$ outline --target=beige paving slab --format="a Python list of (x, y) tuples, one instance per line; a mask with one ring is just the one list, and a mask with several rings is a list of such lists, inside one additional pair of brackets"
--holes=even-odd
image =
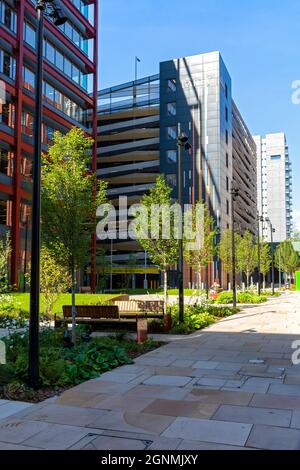
[(295, 396), (300, 397), (300, 385), (296, 385), (276, 384), (271, 384), (269, 391), (270, 394), (284, 395)]
[(192, 366), (195, 362), (194, 360), (183, 360), (177, 359), (170, 365), (173, 367), (179, 368), (183, 368), (188, 369), (186, 368), (191, 368)]
[(241, 406), (222, 405), (218, 409), (214, 415), (213, 414), (213, 419), (224, 421), (242, 422), (244, 423), (269, 425), (285, 427), (289, 427), (291, 423), (292, 416), (292, 412), (287, 410), (283, 410), (258, 408), (247, 406)]
[(216, 369), (219, 365), (219, 363), (217, 362), (211, 361), (207, 361), (201, 360), (194, 363), (193, 368), (198, 369)]
[(173, 417), (142, 413), (115, 411), (109, 411), (102, 416), (98, 417), (89, 424), (89, 427), (102, 429), (105, 430), (111, 430), (141, 433), (156, 434), (160, 434), (174, 421)]
[(101, 376), (98, 380), (100, 381), (109, 382), (114, 382), (122, 384), (126, 384), (138, 378), (141, 374), (139, 373), (121, 373), (118, 371), (111, 371), (103, 374)]
[(293, 396), (287, 396), (267, 394), (254, 394), (253, 398), (250, 403), (250, 406), (260, 407), (267, 408), (283, 409), (294, 410), (300, 410), (300, 398)]
[(121, 394), (125, 393), (136, 386), (134, 383), (130, 383), (122, 384), (114, 382), (109, 381), (105, 381), (97, 379), (94, 379), (77, 386), (73, 390), (81, 392), (93, 392), (99, 394)]
[(284, 384), (287, 385), (299, 385), (300, 387), (300, 374), (296, 375), (289, 375), (289, 374), (285, 377)]
[(36, 409), (34, 407), (25, 414), (24, 417), (29, 420), (39, 421), (45, 423), (54, 423), (67, 425), (80, 426), (85, 426), (87, 425), (98, 417), (100, 418), (108, 412), (104, 410), (96, 410), (87, 408), (71, 406), (51, 404), (48, 404), (43, 406)]
[(52, 424), (48, 424), (48, 426), (40, 432), (22, 442), (22, 446), (23, 445), (34, 447), (47, 450), (63, 450), (67, 449), (73, 445), (89, 433), (88, 432), (87, 428)]
[(292, 428), (300, 429), (300, 411), (293, 411), (293, 413), (291, 425)]
[(188, 440), (197, 440), (205, 442), (218, 443), (241, 446), (245, 444), (252, 428), (252, 425), (244, 423), (238, 423), (189, 418), (178, 417), (168, 428), (163, 434), (164, 437), (175, 438), (180, 438)]
[(192, 378), (191, 377), (181, 376), (175, 376), (157, 375), (153, 375), (153, 376), (149, 378), (143, 382), (145, 385), (164, 386), (177, 387), (183, 387), (187, 385), (191, 382)]
[(249, 447), (254, 447), (259, 449), (274, 450), (300, 450), (300, 430), (290, 429), (270, 426), (256, 425), (253, 428), (246, 445)]
[(0, 420), (4, 419), (17, 413), (23, 410), (25, 410), (31, 407), (32, 405), (33, 404), (23, 402), (13, 401), (4, 401), (0, 407)]
[(74, 389), (70, 389), (72, 390), (65, 392), (60, 396), (56, 398), (55, 403), (57, 404), (71, 406), (85, 406), (85, 403), (89, 401), (94, 400), (98, 403), (102, 400), (103, 400), (107, 399), (108, 395), (106, 394), (99, 394), (91, 392), (82, 392), (74, 391)]
[(133, 389), (128, 393), (123, 396), (129, 396), (129, 395), (133, 397), (137, 396), (141, 397), (162, 398), (173, 399), (178, 400), (182, 399), (188, 395), (190, 391), (185, 388), (172, 387), (162, 386), (155, 386), (139, 385)]
[(17, 444), (21, 444), (22, 442), (47, 428), (47, 423), (43, 422), (31, 421), (27, 421), (20, 419), (12, 418), (8, 418), (8, 419), (0, 421), (0, 442), (3, 442)]
[(219, 404), (211, 404), (201, 403), (189, 401), (175, 400), (157, 399), (148, 406), (143, 410), (144, 413), (153, 414), (164, 415), (178, 417), (178, 416), (187, 417), (204, 418), (208, 419), (215, 413), (218, 408)]
[(0, 442), (0, 450), (7, 451), (11, 451), (20, 450), (25, 451), (42, 450), (38, 448), (37, 448), (20, 445), (9, 443), (4, 442)]
[(253, 396), (253, 393), (232, 391), (215, 390), (194, 388), (185, 398), (185, 400), (190, 401), (198, 401), (203, 403), (220, 404), (241, 405), (245, 406), (249, 404)]
[(96, 408), (106, 410), (113, 410), (126, 411), (139, 412), (145, 409), (149, 405), (153, 402), (154, 398), (150, 397), (136, 396), (137, 395), (132, 396), (129, 394), (125, 396), (119, 396), (105, 399), (98, 402), (94, 399), (93, 401), (86, 402), (86, 407)]
[(248, 447), (248, 449), (244, 447), (234, 446), (222, 444), (203, 442), (188, 440), (182, 440), (182, 441), (177, 448), (178, 451), (199, 450), (204, 450), (202, 451), (211, 450), (223, 451), (242, 450), (250, 450)]

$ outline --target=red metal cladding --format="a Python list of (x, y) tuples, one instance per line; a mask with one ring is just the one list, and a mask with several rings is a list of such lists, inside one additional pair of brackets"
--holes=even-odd
[(24, 51), (23, 44), (24, 12), (24, 2), (20, 2), (19, 5), (17, 27), (17, 52), (16, 63), (17, 67), (16, 72), (16, 90), (17, 96), (15, 122), (15, 129), (16, 149), (14, 155), (14, 169), (13, 184), (14, 188), (13, 201), (13, 211), (12, 236), (12, 247), (11, 270), (11, 281), (12, 285), (18, 285), (18, 277), (20, 254), (20, 221), (21, 199), (21, 174), (20, 176), (21, 161), (22, 127), (21, 128), (22, 110), (23, 82), (22, 76), (23, 58)]
[[(22, 109), (31, 109), (34, 113), (34, 99), (23, 91), (23, 68), (24, 56), (31, 62), (37, 61), (34, 52), (23, 40), (24, 21), (25, 11), (32, 17), (36, 15), (34, 7), (29, 0), (16, 0), (17, 18), (17, 35), (10, 33), (8, 29), (0, 26), (0, 36), (4, 41), (12, 46), (16, 62), (16, 77), (15, 84), (6, 83), (6, 91), (14, 98), (15, 108), (14, 135), (0, 129), (0, 142), (4, 142), (10, 145), (14, 154), (14, 171), (11, 185), (0, 183), (0, 192), (9, 196), (12, 202), (12, 225), (11, 230), (12, 238), (11, 283), (17, 286), (22, 268), (21, 238), (20, 223), (22, 201), (31, 201), (31, 192), (22, 188), (22, 176), (21, 172), (22, 154), (33, 154), (33, 145), (24, 139), (22, 133)], [(44, 62), (44, 69), (49, 75), (53, 76), (64, 86), (85, 103), (85, 108), (91, 110), (94, 121), (91, 132), (96, 143), (97, 134), (96, 116), (97, 98), (97, 40), (97, 28), (90, 24), (83, 15), (70, 0), (64, 0), (64, 5), (83, 25), (89, 38), (94, 38), (94, 60), (92, 61), (72, 42), (47, 19), (45, 21), (45, 27), (57, 37), (64, 48), (75, 54), (85, 65), (85, 72), (94, 74), (95, 78), (92, 97), (57, 69), (49, 63)], [(61, 113), (44, 106), (43, 114), (56, 123), (59, 129), (67, 129), (73, 127), (74, 123)], [(92, 252), (92, 266), (94, 266), (91, 283), (95, 288), (96, 239), (93, 235)], [(93, 145), (92, 168), (96, 172), (96, 144)], [(95, 2), (95, 25), (98, 25), (98, 1)]]
[[(93, 99), (94, 100), (93, 107), (93, 140), (94, 138), (92, 161), (92, 171), (96, 173), (97, 169), (97, 107), (98, 85), (98, 79), (97, 75), (98, 65), (98, 31), (97, 28), (95, 33), (94, 48), (94, 63), (95, 67), (94, 74)], [(94, 233), (92, 237), (91, 256), (91, 289), (93, 293), (96, 289), (96, 266), (97, 262), (96, 258), (97, 244), (96, 233)], [(98, 0), (95, 0), (95, 15), (94, 19), (96, 26), (98, 23)]]

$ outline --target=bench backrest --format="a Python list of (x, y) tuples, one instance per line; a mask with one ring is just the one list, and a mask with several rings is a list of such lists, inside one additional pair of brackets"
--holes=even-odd
[(119, 301), (115, 301), (114, 304), (118, 308), (120, 313), (124, 312), (137, 313), (141, 311), (137, 302), (138, 301), (134, 301), (130, 300), (130, 301), (123, 300)]
[[(86, 305), (82, 306), (76, 306), (76, 318), (90, 318), (94, 319), (107, 318), (119, 318), (119, 314), (118, 307), (114, 305)], [(68, 305), (69, 306), (63, 306), (63, 314), (64, 318), (72, 318), (72, 307)]]
[(124, 312), (131, 313), (137, 313), (141, 312), (146, 313), (153, 313), (162, 314), (164, 311), (164, 301), (134, 300), (128, 301), (114, 301), (114, 305), (118, 307), (120, 313)]

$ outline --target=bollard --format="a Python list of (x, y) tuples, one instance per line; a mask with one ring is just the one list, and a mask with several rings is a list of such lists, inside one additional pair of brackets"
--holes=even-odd
[(137, 325), (137, 343), (140, 344), (144, 343), (148, 338), (148, 324), (147, 319), (137, 317), (136, 321)]

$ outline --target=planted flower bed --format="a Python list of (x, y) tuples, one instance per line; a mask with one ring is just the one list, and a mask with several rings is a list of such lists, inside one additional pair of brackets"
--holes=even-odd
[(78, 327), (76, 345), (72, 347), (64, 335), (64, 330), (55, 330), (45, 327), (40, 334), (40, 390), (34, 391), (27, 386), (28, 370), (28, 332), (16, 332), (3, 339), (6, 346), (6, 356), (7, 364), (0, 366), (0, 398), (27, 401), (37, 402), (71, 387), (98, 376), (119, 366), (132, 363), (132, 359), (161, 345), (150, 340), (141, 346), (134, 341), (126, 339), (125, 335), (117, 335), (113, 337), (107, 337), (90, 339), (85, 327)]

